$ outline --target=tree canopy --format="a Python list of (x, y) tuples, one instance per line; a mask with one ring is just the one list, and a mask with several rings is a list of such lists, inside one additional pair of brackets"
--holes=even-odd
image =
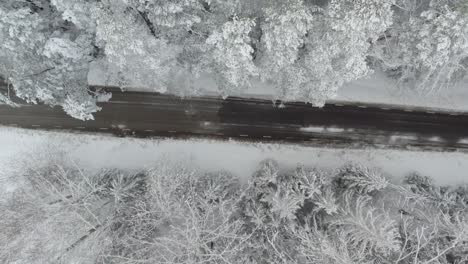
[(460, 264), (468, 262), (468, 186), (442, 187), (434, 184), (431, 178), (412, 173), (401, 182), (378, 169), (350, 163), (338, 169), (320, 169), (301, 166), (286, 168), (271, 159), (262, 161), (247, 183), (240, 178), (225, 171), (211, 171), (198, 167), (188, 155), (166, 156), (160, 159), (150, 168), (138, 172), (113, 169), (82, 169), (63, 152), (39, 153), (25, 159), (13, 174), (18, 183), (13, 192), (0, 194), (0, 262), (5, 263), (119, 263), (126, 264), (149, 263), (178, 263), (209, 264), (230, 263), (273, 264), (294, 263), (298, 264), (321, 263), (339, 264), (422, 263)]
[[(172, 87), (188, 86), (181, 89), (191, 90), (190, 84), (203, 74), (207, 74), (215, 80), (221, 95), (226, 96), (249, 88), (253, 81), (262, 81), (272, 89), (277, 99), (308, 102), (321, 107), (327, 99), (333, 98), (343, 84), (366, 76), (376, 69), (382, 70), (398, 80), (399, 85), (427, 92), (449, 87), (466, 76), (468, 64), (468, 8), (464, 0), (231, 0), (32, 0), (23, 1), (5, 0), (0, 3), (0, 76), (12, 84), (18, 96), (32, 103), (43, 102), (50, 105), (60, 105), (71, 116), (84, 120), (93, 118), (92, 114), (100, 109), (95, 103), (100, 95), (88, 90), (87, 76), (91, 63), (99, 60), (107, 62), (117, 67), (121, 84), (132, 79), (163, 92)], [(8, 97), (0, 96), (5, 102)]]

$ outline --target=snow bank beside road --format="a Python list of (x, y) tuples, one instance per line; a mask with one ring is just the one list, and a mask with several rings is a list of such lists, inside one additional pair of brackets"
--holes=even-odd
[(410, 90), (404, 90), (400, 88), (391, 80), (386, 77), (381, 73), (377, 72), (367, 78), (361, 79), (344, 85), (339, 91), (335, 100), (341, 101), (358, 102), (377, 104), (390, 104), (431, 108), (440, 108), (449, 110), (468, 111), (468, 78), (450, 89), (438, 91), (428, 94), (423, 94)]
[[(368, 77), (348, 83), (339, 89), (337, 96), (333, 101), (352, 102), (395, 105), (441, 109), (461, 111), (468, 111), (468, 79), (455, 86), (448, 90), (444, 90), (428, 94), (422, 94), (408, 89), (404, 90), (398, 87), (395, 82), (386, 77), (383, 73), (377, 72)], [(95, 63), (88, 76), (89, 83), (92, 85), (105, 85), (116, 86), (118, 77), (117, 70), (110, 65)], [(252, 88), (236, 96), (273, 100), (275, 91), (271, 87), (264, 83), (258, 81), (253, 83)], [(219, 95), (214, 81), (208, 75), (204, 75), (198, 80), (192, 84), (192, 88), (200, 95)], [(157, 87), (152, 88), (146, 87), (139, 82), (129, 83), (125, 89), (129, 91), (140, 91), (153, 92), (157, 90)], [(175, 88), (167, 92), (170, 93), (184, 95), (191, 95), (194, 91), (186, 91), (182, 89)]]
[(272, 158), (278, 161), (283, 167), (294, 167), (299, 164), (327, 169), (334, 169), (348, 162), (358, 162), (368, 166), (381, 168), (383, 172), (393, 176), (400, 177), (414, 171), (434, 178), (437, 184), (449, 184), (468, 183), (468, 154), (464, 153), (406, 151), (374, 149), (342, 149), (303, 147), (295, 145), (260, 143), (253, 144), (235, 141), (195, 140), (118, 138), (104, 135), (76, 134), (0, 127), (0, 143), (2, 147), (0, 154), (0, 168), (7, 168), (15, 165), (17, 161), (27, 153), (44, 150), (50, 146), (57, 148), (67, 153), (82, 166), (91, 169), (105, 168), (140, 169), (153, 166), (162, 155), (170, 155), (174, 157), (188, 157), (201, 167), (210, 170), (225, 170), (245, 179), (252, 174), (261, 160)]

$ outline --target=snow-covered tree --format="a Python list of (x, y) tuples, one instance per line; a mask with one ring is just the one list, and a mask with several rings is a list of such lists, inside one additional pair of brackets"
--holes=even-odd
[(123, 84), (128, 81), (129, 78), (139, 85), (151, 87), (160, 92), (165, 92), (167, 89), (167, 85), (171, 78), (171, 71), (176, 67), (176, 57), (181, 49), (176, 45), (168, 45), (168, 41), (162, 37), (160, 38), (155, 36), (152, 27), (148, 27), (146, 23), (146, 19), (136, 7), (127, 4), (127, 1), (119, 0), (117, 1), (102, 1), (99, 6), (94, 15), (97, 25), (96, 40), (98, 44), (104, 51), (106, 60), (116, 66), (121, 74)]
[(396, 2), (395, 25), (387, 30), (387, 34), (379, 40), (373, 48), (372, 57), (377, 60), (377, 65), (392, 76), (397, 78), (398, 83), (405, 88), (410, 87), (424, 94), (449, 88), (467, 75), (468, 57), (468, 14), (466, 10), (466, 1), (460, 0), (451, 1), (441, 0), (422, 1), (406, 0), (400, 0)]
[(265, 44), (266, 56), (272, 56), (269, 51), (275, 51), (273, 57), (264, 60), (279, 63), (281, 70), (275, 65), (270, 80), (274, 83), (278, 90), (277, 94), (280, 99), (304, 101), (320, 106), (327, 100), (335, 96), (337, 91), (344, 83), (364, 77), (370, 72), (366, 60), (370, 44), (392, 24), (392, 18), (391, 1), (375, 0), (377, 1), (330, 1), (324, 8), (316, 5), (307, 5), (302, 1), (296, 1), (288, 7), (288, 11), (274, 10), (282, 15), (279, 15), (269, 11), (262, 39)]
[(187, 35), (189, 30), (196, 24), (201, 22), (201, 14), (203, 7), (203, 2), (195, 0), (176, 0), (172, 1), (156, 0), (149, 1), (131, 0), (123, 0), (122, 2), (136, 10), (144, 21), (150, 33), (156, 37), (165, 37), (175, 41), (173, 38), (179, 39), (183, 36)]
[(94, 34), (92, 26), (81, 24), (86, 18), (90, 21), (89, 13), (82, 13), (71, 19), (71, 11), (62, 17), (62, 13), (48, 1), (43, 0), (27, 1), (7, 1), (0, 3), (0, 37), (2, 45), (0, 52), (0, 74), (14, 88), (16, 95), (32, 103), (43, 102), (50, 105), (59, 105), (69, 114), (76, 118), (85, 120), (92, 119), (92, 113), (101, 109), (96, 106), (96, 98), (87, 91), (87, 76), (90, 62), (95, 58)]
[(399, 231), (402, 242), (402, 246), (398, 255), (397, 261), (403, 263), (426, 262), (445, 263), (462, 263), (468, 261), (467, 249), (468, 241), (468, 215), (466, 199), (466, 194), (463, 190), (452, 187), (444, 187), (435, 185), (431, 178), (413, 173), (404, 180), (403, 186), (394, 186), (396, 190), (393, 196), (401, 196), (401, 198), (396, 200), (396, 207), (399, 208), (400, 216), (398, 219), (399, 225)]
[(251, 45), (249, 34), (255, 22), (247, 18), (240, 19), (235, 17), (230, 21), (224, 23), (219, 31), (215, 31), (206, 39), (207, 48), (205, 52), (208, 58), (206, 60), (208, 72), (213, 72), (220, 89), (225, 97), (237, 89), (248, 88), (253, 77), (258, 75), (258, 71), (252, 60), (252, 56), (254, 51)]
[(332, 221), (332, 225), (338, 227), (345, 235), (350, 242), (351, 247), (362, 252), (375, 250), (385, 256), (388, 256), (400, 248), (398, 239), (399, 239), (398, 229), (396, 224), (386, 212), (379, 212), (373, 208), (367, 205), (369, 200), (365, 197), (359, 197), (354, 201), (346, 200), (342, 210), (343, 217), (336, 220)]
[[(98, 96), (87, 89), (87, 75), (91, 63), (102, 63), (115, 70), (114, 84), (150, 87), (160, 92), (187, 94), (197, 94), (195, 82), (200, 77), (214, 79), (221, 95), (226, 96), (239, 93), (259, 81), (269, 86), (277, 99), (304, 101), (320, 107), (329, 99), (334, 97), (343, 84), (367, 76), (376, 67), (395, 77), (401, 85), (416, 87), (420, 91), (431, 91), (450, 86), (466, 76), (467, 60), (467, 28), (468, 14), (466, 2), (462, 0), (343, 0), (285, 0), (173, 0), (169, 1), (155, 0), (72, 0), (68, 1), (48, 0), (15, 1), (8, 0), (1, 3), (0, 37), (2, 41), (0, 75), (9, 82), (19, 96), (29, 101), (62, 106), (67, 113), (81, 119), (92, 119), (92, 113), (99, 110), (95, 103)], [(2, 101), (9, 101), (8, 96), (2, 95)]]
[[(6, 263), (151, 263), (343, 263), (465, 263), (468, 259), (468, 199), (466, 187), (454, 188), (436, 186), (428, 177), (412, 174), (400, 184), (388, 184), (387, 188), (378, 190), (384, 195), (371, 196), (357, 185), (348, 185), (354, 191), (343, 194), (343, 189), (337, 189), (333, 180), (334, 173), (300, 166), (295, 169), (285, 168), (273, 160), (266, 160), (261, 163), (248, 184), (243, 184), (238, 177), (227, 172), (209, 171), (195, 166), (193, 160), (164, 155), (152, 168), (134, 172), (112, 169), (90, 171), (81, 169), (64, 153), (41, 149), (39, 153), (29, 154), (14, 173), (14, 178), (20, 182), (12, 193), (0, 193), (0, 261)], [(450, 194), (449, 204), (438, 194)], [(366, 176), (360, 175), (357, 181), (364, 179), (364, 186), (368, 186)], [(361, 165), (359, 172), (366, 171)]]
[[(311, 29), (313, 18), (312, 13), (312, 9), (305, 5), (303, 1), (299, 0), (297, 1), (271, 1), (276, 4), (265, 9), (265, 20), (261, 26), (262, 33), (260, 50), (262, 50), (258, 56), (259, 65), (262, 75), (262, 79), (267, 80), (280, 81), (276, 76), (294, 65), (300, 56), (299, 52), (303, 48), (307, 32)], [(284, 83), (279, 83), (279, 85), (287, 85)]]
[(358, 192), (364, 194), (372, 194), (378, 191), (382, 190), (388, 186), (388, 180), (382, 176), (380, 172), (374, 169), (369, 168), (359, 164), (347, 164), (340, 169), (337, 174), (334, 180), (338, 188), (346, 192)]

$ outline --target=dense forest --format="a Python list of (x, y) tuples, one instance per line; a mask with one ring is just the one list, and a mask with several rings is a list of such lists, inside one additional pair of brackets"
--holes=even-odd
[[(2, 0), (0, 4), (0, 76), (18, 96), (30, 102), (61, 106), (71, 116), (84, 120), (93, 118), (92, 113), (101, 110), (96, 104), (96, 100), (104, 100), (110, 96), (88, 89), (88, 73), (93, 63), (102, 62), (117, 68), (119, 77), (116, 84), (120, 86), (131, 85), (130, 80), (137, 81), (160, 92), (183, 90), (197, 94), (191, 84), (204, 74), (216, 81), (219, 92), (223, 97), (249, 88), (254, 80), (266, 83), (277, 99), (308, 102), (321, 107), (327, 99), (333, 98), (344, 83), (368, 76), (374, 70), (382, 71), (392, 78), (404, 89), (413, 89), (424, 94), (448, 88), (466, 76), (468, 64), (468, 7), (466, 0), (170, 0)], [(11, 103), (8, 91), (0, 94), (0, 101)]]
[(340, 168), (325, 171), (299, 165), (295, 168), (285, 168), (272, 159), (260, 163), (256, 171), (247, 181), (223, 171), (205, 171), (188, 160), (175, 162), (170, 157), (162, 158), (151, 168), (136, 172), (111, 169), (88, 171), (81, 169), (75, 162), (65, 159), (63, 155), (37, 157), (24, 162), (13, 174), (18, 187), (12, 192), (2, 194), (0, 201), (0, 263), (251, 263), (360, 263), (468, 263), (468, 186), (442, 187), (435, 185), (430, 178), (414, 173), (401, 180), (384, 174), (375, 168), (368, 168), (358, 164), (348, 164)]

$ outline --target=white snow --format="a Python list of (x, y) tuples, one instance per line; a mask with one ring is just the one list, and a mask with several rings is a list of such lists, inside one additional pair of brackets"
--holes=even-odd
[(113, 128), (117, 128), (121, 130), (125, 129), (128, 127), (124, 124), (119, 124), (115, 125), (112, 125)]
[(437, 136), (432, 136), (434, 137), (431, 137), (427, 140), (437, 142), (439, 142), (443, 140), (441, 138)]
[(44, 55), (50, 58), (54, 56), (56, 54), (58, 54), (66, 58), (73, 59), (77, 59), (81, 57), (82, 53), (79, 48), (77, 44), (67, 39), (59, 38), (50, 38), (47, 42), (44, 48)]
[[(0, 175), (8, 175), (19, 159), (24, 158), (27, 153), (38, 152), (54, 148), (63, 151), (85, 168), (94, 169), (105, 167), (127, 169), (140, 169), (153, 166), (163, 156), (168, 155), (177, 159), (181, 157), (188, 157), (203, 169), (212, 170), (226, 170), (246, 180), (254, 171), (259, 162), (267, 158), (275, 159), (286, 167), (293, 167), (299, 164), (327, 169), (334, 169), (348, 162), (358, 162), (368, 166), (381, 168), (383, 172), (396, 177), (401, 177), (413, 171), (433, 177), (438, 184), (448, 184), (467, 183), (466, 171), (468, 171), (468, 153), (446, 152), (404, 151), (379, 149), (357, 149), (321, 148), (292, 145), (260, 143), (247, 143), (231, 141), (204, 140), (200, 139), (186, 140), (163, 139), (156, 140), (128, 138), (119, 138), (111, 136), (87, 134), (75, 134), (56, 132), (37, 131), (0, 127), (0, 167), (3, 168)], [(5, 184), (1, 184), (5, 188), (9, 188)]]
[(325, 127), (311, 126), (307, 127), (304, 127), (300, 128), (300, 131), (304, 132), (321, 133), (325, 130)]
[(462, 139), (461, 139), (457, 142), (463, 144), (468, 144), (468, 138), (464, 138)]
[(429, 94), (422, 94), (412, 90), (399, 88), (395, 82), (386, 77), (383, 73), (377, 72), (367, 78), (358, 80), (344, 85), (338, 92), (337, 97), (333, 100), (343, 101), (358, 102), (380, 104), (394, 104), (408, 106), (412, 106), (432, 108), (439, 108), (451, 110), (468, 111), (468, 78), (450, 89), (437, 91)]
[(402, 140), (410, 141), (417, 140), (417, 136), (411, 135), (395, 134), (397, 135), (394, 135), (390, 136), (390, 141), (393, 142), (397, 141)]
[[(324, 133), (328, 132), (333, 133), (340, 133), (345, 131), (345, 129), (344, 128), (334, 127), (328, 127), (314, 126), (310, 126), (308, 127), (304, 127), (300, 128), (301, 133), (302, 132), (319, 133)], [(347, 130), (351, 132), (353, 130)]]
[[(386, 77), (383, 73), (376, 71), (375, 73), (365, 78), (348, 83), (339, 89), (337, 96), (332, 101), (371, 103), (376, 104), (384, 104), (441, 109), (461, 111), (468, 111), (468, 79), (463, 80), (460, 84), (447, 90), (436, 91), (430, 94), (424, 94), (408, 89), (399, 88), (394, 81)], [(97, 85), (116, 85), (117, 81), (117, 70), (111, 65), (106, 65), (95, 63), (90, 71), (88, 78), (90, 84)], [(235, 95), (245, 97), (272, 100), (275, 92), (272, 87), (264, 83), (257, 81), (253, 81), (251, 89)], [(208, 75), (203, 75), (197, 80), (191, 84), (193, 89), (197, 91), (197, 94), (206, 95), (219, 95), (214, 80)], [(147, 87), (143, 84), (131, 81), (126, 90), (154, 92), (155, 88)], [(194, 92), (190, 91), (185, 91), (179, 87), (172, 90), (168, 90), (169, 93), (182, 94), (190, 94)]]
[(345, 129), (336, 127), (328, 127), (326, 130), (326, 131), (334, 133), (340, 133), (345, 131)]

